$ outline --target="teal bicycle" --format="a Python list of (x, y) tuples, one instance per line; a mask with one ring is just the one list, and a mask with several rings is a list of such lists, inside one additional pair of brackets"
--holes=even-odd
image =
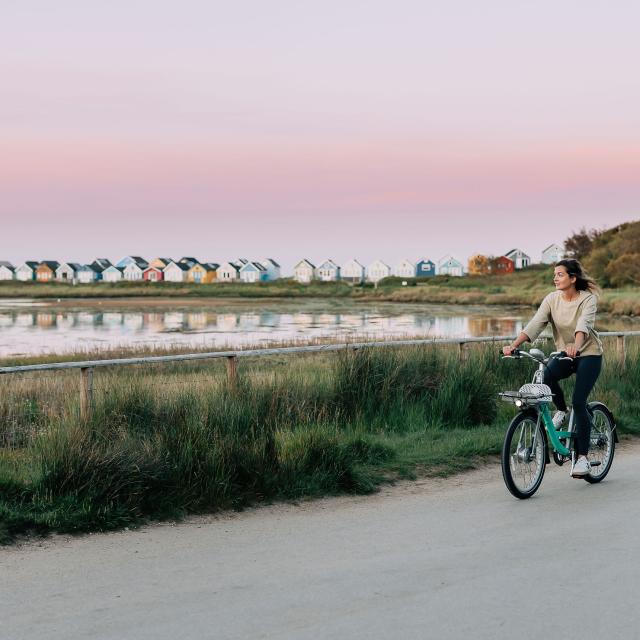
[[(503, 358), (528, 358), (539, 364), (531, 383), (523, 385), (518, 391), (506, 391), (499, 394), (502, 399), (515, 405), (520, 410), (508, 427), (503, 445), (501, 459), (503, 478), (508, 489), (516, 498), (525, 499), (535, 494), (542, 482), (546, 466), (551, 460), (550, 449), (555, 463), (561, 465), (575, 458), (575, 442), (576, 436), (574, 414), (570, 411), (567, 430), (558, 430), (554, 427), (549, 407), (553, 399), (551, 389), (543, 383), (545, 368), (553, 358), (569, 359), (564, 352), (554, 352), (547, 358), (538, 348), (528, 351), (516, 350), (510, 355)], [(587, 482), (596, 483), (604, 480), (611, 467), (618, 438), (613, 413), (601, 402), (595, 401), (588, 404), (593, 426), (591, 432), (588, 458), (592, 469), (584, 478)]]

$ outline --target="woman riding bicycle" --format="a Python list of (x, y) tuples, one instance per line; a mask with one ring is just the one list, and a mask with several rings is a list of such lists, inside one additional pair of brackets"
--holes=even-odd
[(579, 261), (569, 258), (556, 263), (553, 278), (556, 290), (545, 297), (535, 315), (512, 344), (503, 348), (503, 353), (508, 356), (523, 343), (535, 341), (549, 322), (551, 326), (557, 351), (564, 351), (572, 360), (553, 359), (545, 370), (544, 381), (551, 389), (557, 410), (553, 417), (554, 426), (558, 429), (564, 421), (567, 414), (567, 405), (558, 381), (576, 373), (576, 379), (572, 402), (573, 409), (576, 419), (577, 436), (576, 447), (577, 458), (571, 468), (571, 476), (579, 478), (589, 474), (591, 468), (587, 458), (592, 424), (590, 415), (587, 409), (587, 399), (596, 382), (602, 367), (602, 343), (594, 329), (597, 307), (598, 286), (584, 271)]

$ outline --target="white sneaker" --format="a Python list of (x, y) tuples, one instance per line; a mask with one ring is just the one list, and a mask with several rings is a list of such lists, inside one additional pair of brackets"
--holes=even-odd
[(553, 425), (557, 431), (563, 424), (567, 414), (567, 412), (563, 411), (556, 411), (552, 418)]
[(575, 478), (580, 478), (585, 476), (589, 474), (591, 469), (591, 465), (586, 457), (581, 456), (572, 466), (570, 475)]

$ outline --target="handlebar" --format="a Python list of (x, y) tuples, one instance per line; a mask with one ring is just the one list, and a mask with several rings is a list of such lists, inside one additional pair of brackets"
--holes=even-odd
[(580, 357), (580, 351), (577, 351), (575, 357), (569, 357), (565, 351), (560, 351), (562, 352), (552, 352), (550, 355), (550, 359), (553, 358), (561, 360), (573, 360), (578, 357)]
[[(502, 351), (500, 351), (500, 355), (505, 359), (510, 358), (519, 359), (525, 356), (539, 363), (541, 362), (545, 364), (553, 359), (573, 361), (575, 359), (568, 356), (565, 351), (555, 352), (551, 353), (548, 358), (542, 360), (526, 351), (515, 348), (510, 356), (504, 355)], [(578, 350), (575, 357), (579, 357), (580, 353)]]

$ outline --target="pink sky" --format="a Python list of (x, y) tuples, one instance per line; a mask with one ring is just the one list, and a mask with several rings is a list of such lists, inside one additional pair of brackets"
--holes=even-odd
[(439, 257), (449, 252), (464, 260), (474, 252), (501, 253), (518, 244), (536, 259), (543, 248), (581, 227), (601, 227), (640, 218), (640, 85), (633, 76), (633, 61), (640, 59), (636, 29), (640, 16), (637, 3), (620, 1), (615, 12), (604, 2), (451, 1), (447, 3), (360, 1), (315, 3), (240, 1), (236, 3), (117, 1), (103, 5), (67, 0), (56, 2), (9, 2), (0, 23), (0, 260), (61, 259), (84, 261), (100, 256), (187, 254), (210, 260), (272, 256), (289, 268), (299, 258), (344, 260), (354, 255), (365, 263), (379, 257), (393, 264), (401, 258)]

